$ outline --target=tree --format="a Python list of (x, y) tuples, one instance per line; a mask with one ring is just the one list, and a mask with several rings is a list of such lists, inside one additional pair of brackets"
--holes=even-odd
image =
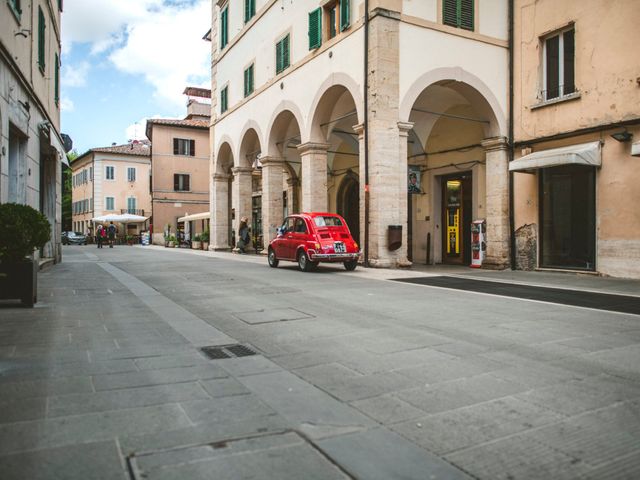
[[(63, 164), (62, 173), (62, 197), (61, 201), (62, 207), (62, 231), (70, 231), (72, 228), (72, 176), (73, 176), (71, 168)], [(79, 156), (76, 150), (73, 150), (66, 155), (70, 165)]]

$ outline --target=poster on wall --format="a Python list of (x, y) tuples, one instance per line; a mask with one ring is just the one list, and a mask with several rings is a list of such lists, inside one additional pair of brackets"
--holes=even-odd
[(420, 176), (421, 174), (419, 165), (409, 165), (408, 170), (408, 194), (418, 194), (422, 193), (420, 185)]

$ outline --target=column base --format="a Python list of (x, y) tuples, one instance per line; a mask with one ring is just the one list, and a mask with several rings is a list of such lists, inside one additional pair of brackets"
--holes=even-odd
[(510, 269), (510, 263), (509, 259), (495, 258), (485, 258), (482, 263), (482, 269), (493, 270), (503, 270)]

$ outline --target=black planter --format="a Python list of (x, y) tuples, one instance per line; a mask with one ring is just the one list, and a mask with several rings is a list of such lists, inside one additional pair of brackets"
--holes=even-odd
[(19, 299), (25, 307), (33, 307), (37, 300), (37, 279), (38, 265), (36, 261), (32, 260), (24, 260), (26, 261), (14, 262), (4, 261), (0, 262), (0, 299)]

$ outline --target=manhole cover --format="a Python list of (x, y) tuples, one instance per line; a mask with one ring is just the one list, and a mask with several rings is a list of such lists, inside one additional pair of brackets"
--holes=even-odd
[(289, 321), (309, 319), (315, 318), (314, 316), (293, 308), (281, 308), (277, 309), (263, 309), (255, 311), (233, 313), (234, 316), (248, 324), (253, 325)]
[(216, 346), (210, 346), (202, 347), (201, 349), (208, 358), (215, 360), (251, 356), (257, 354), (257, 351), (250, 347), (240, 344), (232, 344), (234, 345)]
[(132, 455), (127, 460), (131, 477), (136, 480), (148, 480), (172, 478), (196, 479), (213, 478), (270, 478), (274, 479), (295, 478), (320, 478), (330, 480), (345, 480), (351, 478), (310, 442), (295, 432), (289, 431), (245, 438), (216, 441), (211, 443)]

